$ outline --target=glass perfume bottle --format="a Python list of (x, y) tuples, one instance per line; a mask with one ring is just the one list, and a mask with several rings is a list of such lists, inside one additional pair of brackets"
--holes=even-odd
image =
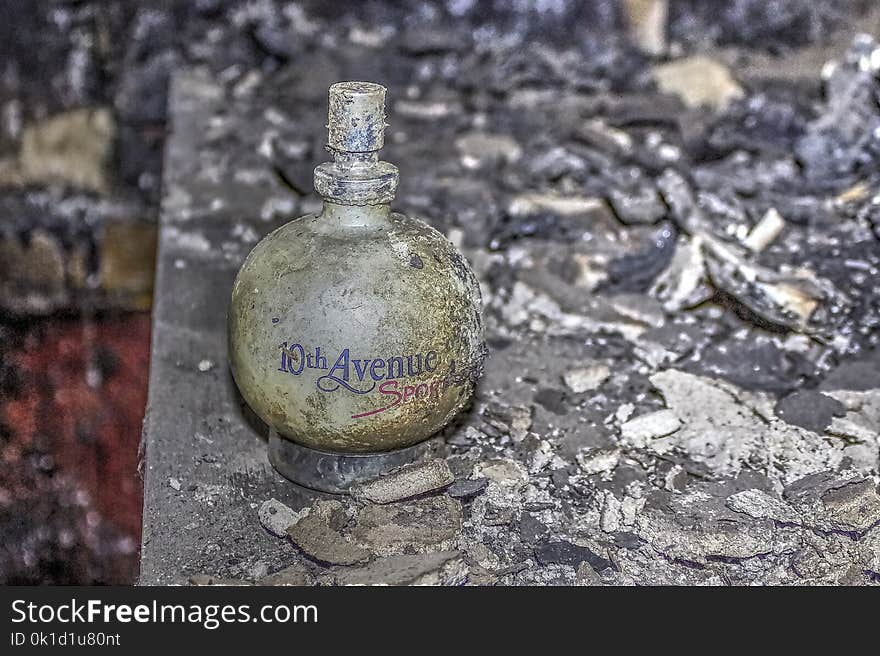
[(242, 265), (233, 286), (228, 328), (231, 371), (242, 396), (255, 413), (277, 434), (274, 458), (300, 459), (302, 449), (290, 451), (291, 444), (328, 454), (373, 454), (400, 450), (425, 440), (445, 426), (466, 404), (480, 375), (485, 352), (479, 286), (466, 260), (442, 234), (420, 221), (390, 210), (398, 182), (398, 168), (378, 159), (385, 131), (385, 87), (367, 82), (341, 82), (329, 88), (328, 149), (334, 159), (315, 168), (315, 190), (324, 198), (321, 214), (303, 216), (284, 225), (259, 242)]

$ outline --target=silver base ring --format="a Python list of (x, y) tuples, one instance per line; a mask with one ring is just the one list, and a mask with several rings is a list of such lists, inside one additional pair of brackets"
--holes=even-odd
[(269, 462), (281, 475), (295, 483), (314, 490), (337, 494), (346, 494), (352, 485), (375, 479), (405, 465), (436, 456), (441, 452), (444, 442), (441, 438), (433, 438), (410, 447), (393, 451), (373, 454), (348, 454), (319, 451), (296, 443), (281, 437), (274, 431), (270, 431), (268, 447)]

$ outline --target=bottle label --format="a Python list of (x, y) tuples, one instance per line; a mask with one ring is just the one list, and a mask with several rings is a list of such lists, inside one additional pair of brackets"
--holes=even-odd
[(411, 383), (406, 380), (437, 372), (441, 357), (434, 351), (379, 358), (353, 358), (350, 348), (344, 348), (334, 357), (328, 357), (328, 352), (320, 347), (308, 348), (299, 343), (283, 342), (280, 346), (280, 356), (279, 371), (298, 376), (309, 370), (317, 371), (318, 375), (315, 380), (316, 389), (324, 393), (335, 393), (344, 390), (358, 395), (375, 394), (381, 395), (382, 407), (353, 415), (353, 419), (363, 418), (387, 411), (417, 399), (438, 398), (448, 385), (441, 377)]

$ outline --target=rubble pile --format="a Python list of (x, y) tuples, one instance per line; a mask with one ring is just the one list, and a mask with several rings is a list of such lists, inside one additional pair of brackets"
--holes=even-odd
[[(352, 499), (316, 500), (286, 529), (290, 566), (307, 583), (556, 584), (877, 584), (880, 552), (880, 384), (877, 186), (872, 124), (880, 82), (880, 44), (866, 36), (849, 37), (838, 58), (815, 70), (813, 86), (780, 75), (776, 80), (705, 53), (664, 59), (632, 46), (607, 45), (610, 59), (564, 51), (551, 57), (545, 46), (459, 40), (451, 33), (413, 46), (405, 33), (394, 38), (360, 31), (330, 52), (303, 55), (311, 71), (326, 71), (306, 79), (295, 65), (272, 72), (245, 70), (213, 89), (241, 108), (207, 121), (226, 150), (253, 143), (232, 168), (207, 151), (203, 164), (219, 176), (246, 178), (250, 161), (271, 162), (279, 186), (254, 214), (261, 231), (318, 206), (309, 189), (310, 167), (320, 146), (325, 80), (367, 77), (390, 85), (388, 156), (402, 168), (398, 207), (425, 218), (463, 248), (481, 281), (490, 354), (474, 405), (444, 435), (446, 468), (400, 473), (357, 489)], [(379, 61), (400, 65), (373, 69), (355, 54), (398, 48)], [(242, 563), (235, 578), (259, 581)]]

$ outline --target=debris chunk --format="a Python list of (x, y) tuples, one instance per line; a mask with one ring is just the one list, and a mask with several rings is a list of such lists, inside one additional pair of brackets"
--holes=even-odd
[(479, 463), (475, 469), (475, 475), (486, 477), (491, 481), (499, 484), (503, 486), (509, 486), (513, 487), (521, 485), (528, 481), (528, 473), (523, 466), (514, 460), (498, 458)]
[(798, 514), (790, 505), (762, 490), (756, 489), (750, 489), (730, 495), (725, 503), (730, 509), (757, 519), (771, 519), (778, 522), (792, 523), (798, 521)]
[(562, 216), (576, 216), (591, 215), (595, 213), (608, 214), (608, 206), (602, 199), (591, 197), (569, 196), (561, 196), (549, 194), (526, 193), (514, 197), (508, 207), (509, 214), (518, 217), (534, 215), (543, 211)]
[(299, 512), (293, 510), (275, 498), (264, 501), (258, 509), (258, 517), (263, 527), (272, 534), (278, 537), (283, 537), (287, 536), (287, 529), (295, 524), (309, 513), (308, 507)]
[(803, 514), (807, 523), (814, 528), (825, 531), (836, 531), (858, 537), (880, 524), (880, 497), (876, 484), (869, 479), (857, 477), (848, 478), (832, 471), (825, 471), (805, 476), (786, 487), (783, 496)]
[(531, 407), (516, 405), (507, 405), (497, 402), (492, 402), (487, 405), (482, 414), (485, 421), (491, 426), (501, 432), (509, 434), (512, 440), (517, 443), (523, 440), (529, 432), (533, 420)]
[(753, 252), (761, 252), (778, 236), (785, 226), (785, 221), (775, 208), (769, 208), (762, 218), (751, 230), (743, 242), (744, 246)]
[(667, 38), (668, 0), (624, 0), (623, 4), (629, 35), (633, 42), (643, 51), (654, 56), (662, 55), (667, 50)]
[[(754, 263), (746, 249), (719, 236), (695, 201), (688, 183), (680, 173), (668, 168), (658, 179), (657, 183), (671, 211), (671, 215), (678, 227), (699, 242), (694, 246), (700, 249), (708, 278), (714, 286), (737, 300), (759, 317), (771, 323), (796, 331), (820, 335), (833, 332), (835, 327), (847, 315), (851, 302), (831, 282), (820, 277), (805, 267), (777, 271)], [(689, 289), (694, 286), (694, 274), (698, 270), (696, 257), (674, 263), (681, 273), (670, 268), (670, 273), (653, 292), (673, 310), (678, 304), (673, 299), (687, 298)], [(684, 270), (690, 270), (690, 275), (683, 275)]]
[(565, 541), (555, 541), (540, 545), (535, 551), (535, 557), (540, 564), (563, 564), (578, 567), (582, 563), (587, 562), (597, 573), (609, 568), (615, 569), (613, 563), (585, 546), (581, 546)]
[(749, 469), (763, 471), (787, 484), (805, 475), (838, 466), (843, 458), (841, 441), (830, 442), (820, 435), (775, 419), (765, 407), (761, 397), (755, 397), (728, 383), (672, 369), (650, 375), (650, 382), (659, 390), (667, 405), (682, 422), (681, 428), (669, 436), (649, 441), (646, 447), (652, 450), (677, 448), (688, 453), (692, 460), (703, 464), (716, 475), (733, 475), (739, 473), (748, 462)]
[(808, 179), (827, 186), (830, 180), (853, 184), (855, 177), (877, 169), (878, 155), (875, 145), (876, 135), (880, 127), (880, 111), (877, 106), (876, 95), (880, 86), (877, 75), (880, 70), (880, 57), (876, 56), (879, 47), (875, 37), (860, 33), (844, 57), (825, 69), (825, 104), (818, 117), (807, 126), (806, 132), (794, 146)]
[(447, 488), (446, 492), (450, 497), (458, 499), (469, 499), (484, 491), (488, 485), (490, 479), (483, 477), (472, 479), (457, 480), (452, 485)]
[(706, 292), (705, 278), (706, 274), (704, 258), (702, 250), (702, 240), (698, 237), (690, 238), (681, 235), (677, 241), (676, 250), (668, 266), (656, 279), (648, 292), (660, 301), (666, 311), (673, 312), (695, 306), (708, 297), (711, 291)]
[(732, 101), (741, 98), (745, 95), (743, 90), (733, 77), (728, 68), (716, 61), (703, 55), (694, 55), (659, 66), (655, 69), (654, 77), (661, 91), (679, 96), (688, 107), (697, 108), (704, 106), (716, 111), (722, 110)]
[(863, 479), (848, 482), (841, 486), (830, 489), (822, 495), (821, 500), (827, 513), (830, 524), (838, 530), (853, 530), (859, 532), (863, 532), (880, 523), (880, 495), (878, 495), (877, 486), (871, 480)]
[(774, 410), (775, 414), (788, 423), (802, 427), (817, 433), (822, 433), (832, 424), (834, 417), (843, 417), (846, 413), (846, 409), (843, 404), (830, 396), (811, 390), (798, 390), (778, 401)]
[(611, 370), (607, 365), (601, 364), (595, 364), (590, 366), (578, 368), (570, 370), (563, 375), (563, 380), (567, 387), (573, 392), (579, 394), (596, 389), (611, 376)]
[(649, 440), (669, 435), (677, 431), (683, 424), (673, 410), (665, 409), (639, 416), (629, 420), (621, 425), (621, 434), (624, 441), (633, 446), (643, 448)]
[(339, 565), (352, 565), (368, 561), (372, 555), (370, 551), (352, 543), (341, 531), (346, 519), (344, 506), (338, 501), (317, 501), (305, 516), (286, 530), (293, 543), (312, 559), (324, 563)]
[(355, 526), (351, 534), (356, 543), (365, 549), (380, 556), (405, 553), (424, 553), (450, 550), (454, 548), (461, 529), (461, 505), (458, 501), (443, 495), (386, 505), (368, 505), (358, 513)]
[(335, 568), (330, 574), (335, 584), (340, 585), (438, 586), (459, 585), (467, 581), (468, 569), (459, 551), (454, 550), (430, 554), (401, 554), (380, 558), (365, 566), (357, 568)]
[(617, 421), (621, 423), (626, 422), (635, 410), (635, 406), (631, 403), (624, 403), (618, 407), (618, 408), (615, 412), (615, 417)]
[(385, 476), (352, 487), (351, 493), (354, 498), (360, 501), (368, 501), (380, 504), (385, 504), (413, 497), (447, 487), (454, 482), (454, 477), (446, 461), (441, 459), (433, 459), (427, 461), (405, 466)]
[(614, 189), (610, 192), (609, 201), (615, 215), (625, 225), (653, 225), (666, 216), (667, 210), (655, 189), (650, 186), (643, 186), (632, 192), (626, 192)]
[(264, 577), (257, 581), (257, 585), (276, 586), (307, 586), (314, 584), (314, 577), (305, 565), (301, 563), (296, 563)]
[(588, 449), (577, 454), (576, 458), (582, 470), (587, 474), (593, 474), (609, 472), (615, 469), (619, 462), (620, 458), (620, 451), (617, 449)]

